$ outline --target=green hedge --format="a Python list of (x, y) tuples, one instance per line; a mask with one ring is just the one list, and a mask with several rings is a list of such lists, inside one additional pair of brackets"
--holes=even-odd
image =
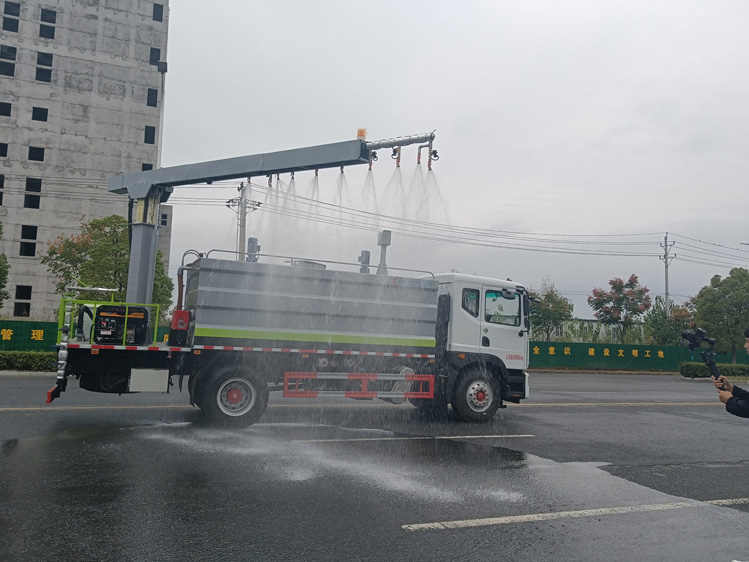
[[(709, 368), (703, 363), (690, 362), (688, 363), (680, 363), (679, 367), (679, 371), (684, 377), (693, 378), (706, 378), (710, 377)], [(728, 378), (745, 377), (749, 377), (749, 365), (737, 364), (716, 364), (720, 374)]]
[(0, 370), (30, 371), (45, 372), (52, 372), (56, 371), (57, 359), (57, 352), (51, 352), (13, 351), (0, 351)]

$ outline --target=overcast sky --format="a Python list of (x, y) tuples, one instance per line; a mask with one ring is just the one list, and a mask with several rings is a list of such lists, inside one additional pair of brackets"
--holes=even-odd
[[(669, 267), (670, 291), (677, 303), (694, 294), (715, 274), (726, 275), (732, 266), (749, 266), (746, 204), (749, 170), (749, 3), (745, 1), (478, 1), (448, 2), (255, 1), (225, 0), (210, 7), (196, 0), (171, 2), (162, 162), (166, 166), (350, 140), (365, 126), (370, 140), (435, 131), (439, 158), (428, 175), (424, 162), (417, 170), (415, 147), (404, 148), (399, 179), (389, 150), (380, 151), (368, 184), (366, 165), (344, 170), (344, 184), (337, 170), (320, 171), (319, 198), (323, 203), (343, 203), (344, 210), (283, 198), (275, 201), (257, 187), (251, 197), (267, 205), (249, 216), (248, 235), (259, 237), (263, 252), (350, 261), (368, 247), (377, 261), (376, 228), (388, 225), (394, 231), (388, 264), (438, 272), (451, 270), (512, 279), (538, 289), (546, 276), (575, 303), (575, 316), (592, 317), (584, 297), (613, 278), (638, 274), (653, 296), (665, 293), (662, 241), (667, 231), (676, 257)], [(229, 187), (182, 188), (173, 195), (172, 267), (186, 249), (235, 248), (237, 216), (220, 202), (237, 195), (237, 181)], [(295, 194), (311, 198), (313, 174), (300, 172), (294, 180)], [(410, 227), (373, 216), (356, 220), (351, 209), (410, 219)], [(478, 237), (466, 228), (516, 233)], [(359, 221), (366, 230), (320, 223)], [(190, 206), (186, 198), (215, 199)], [(280, 177), (286, 191), (291, 178)], [(460, 244), (458, 238), (485, 245)], [(301, 220), (299, 212), (319, 220)], [(532, 246), (536, 251), (506, 247)]]

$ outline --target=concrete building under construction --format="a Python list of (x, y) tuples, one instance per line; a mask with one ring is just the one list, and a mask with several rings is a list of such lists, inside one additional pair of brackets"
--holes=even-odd
[[(107, 180), (114, 175), (158, 168), (160, 160), (168, 27), (168, 0), (48, 0), (3, 1), (0, 37), (0, 220), (4, 226), (0, 249), (7, 257), (11, 268), (6, 288), (11, 297), (0, 311), (1, 316), (52, 320), (56, 316), (60, 295), (55, 294), (56, 280), (39, 260), (49, 241), (78, 232), (82, 216), (88, 220), (118, 214), (127, 217), (128, 199), (107, 192)], [(172, 209), (162, 205), (160, 221), (160, 248), (168, 262)]]

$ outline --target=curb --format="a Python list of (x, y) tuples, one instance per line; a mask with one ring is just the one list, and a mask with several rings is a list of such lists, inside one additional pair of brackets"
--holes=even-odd
[(0, 372), (0, 377), (39, 377), (56, 378), (56, 371), (43, 372), (31, 371), (14, 371), (4, 370)]

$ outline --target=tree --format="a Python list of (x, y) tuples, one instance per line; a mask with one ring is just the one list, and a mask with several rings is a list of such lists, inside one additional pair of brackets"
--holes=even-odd
[[(562, 327), (564, 323), (573, 319), (572, 313), (573, 309), (573, 304), (560, 293), (549, 279), (545, 278), (542, 282), (541, 291), (538, 293), (534, 291), (530, 292), (533, 300), (531, 304), (530, 315), (532, 329), (545, 336), (545, 341), (550, 341), (552, 333), (556, 330)], [(540, 302), (535, 302), (535, 300), (540, 300)]]
[(618, 329), (620, 341), (624, 342), (629, 329), (651, 306), (648, 288), (640, 285), (637, 275), (632, 274), (626, 282), (619, 278), (609, 280), (610, 290), (606, 291), (595, 287), (587, 300), (594, 312), (594, 316), (603, 324), (609, 325)]
[[(130, 253), (129, 249), (128, 226), (126, 219), (118, 215), (113, 215), (105, 218), (87, 221), (82, 217), (80, 234), (66, 237), (59, 235), (56, 240), (48, 242), (47, 252), (42, 256), (42, 261), (58, 279), (55, 291), (59, 294), (64, 293), (66, 287), (72, 285), (99, 287), (114, 289), (114, 300), (123, 302), (126, 297), (127, 281)], [(173, 283), (166, 274), (160, 250), (157, 255), (153, 295), (153, 303), (160, 305), (162, 314), (166, 314), (172, 302)], [(100, 293), (90, 293), (80, 292), (80, 298), (88, 300), (108, 300), (110, 296), (104, 296)]]
[(695, 299), (695, 313), (698, 326), (707, 331), (708, 337), (717, 339), (716, 349), (732, 353), (732, 362), (736, 363), (736, 353), (744, 344), (743, 330), (749, 326), (749, 271), (743, 268), (735, 268), (730, 271), (728, 277), (723, 279), (717, 274), (710, 280), (710, 284), (702, 288)]
[(670, 299), (669, 314), (666, 314), (665, 301), (664, 297), (656, 296), (654, 305), (646, 315), (644, 320), (647, 335), (651, 338), (653, 342), (659, 345), (678, 345), (682, 342), (681, 333), (689, 328), (692, 323), (692, 314), (686, 306), (678, 306)]
[[(10, 299), (10, 295), (5, 289), (7, 284), (10, 267), (8, 263), (7, 258), (5, 254), (0, 254), (0, 308), (6, 300)], [(3, 229), (2, 227), (2, 223), (0, 223), (0, 239), (2, 236)]]

